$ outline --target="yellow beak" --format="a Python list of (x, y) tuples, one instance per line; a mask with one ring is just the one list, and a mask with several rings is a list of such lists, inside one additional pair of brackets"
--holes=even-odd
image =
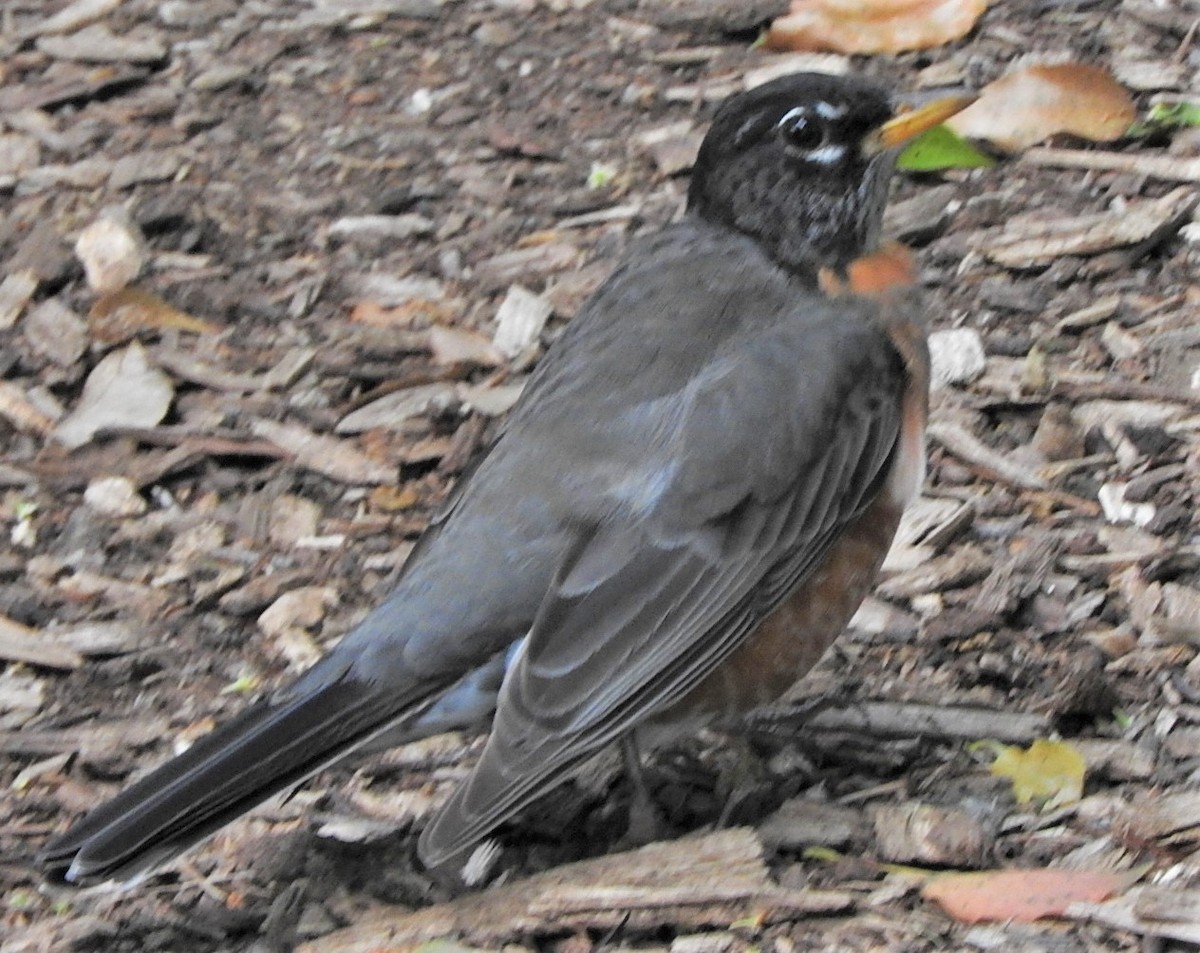
[(864, 141), (863, 150), (867, 155), (902, 146), (920, 134), (938, 125), (975, 102), (976, 96), (954, 96), (935, 100), (917, 109), (901, 112), (870, 133)]

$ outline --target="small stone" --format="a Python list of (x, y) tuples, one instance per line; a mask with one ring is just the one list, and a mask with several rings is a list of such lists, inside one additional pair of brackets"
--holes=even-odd
[(81, 232), (75, 244), (75, 252), (83, 265), (87, 281), (92, 290), (100, 295), (120, 291), (138, 276), (144, 264), (144, 240), (139, 230), (121, 209), (109, 211)]
[(1110, 482), (1102, 485), (1098, 493), (1098, 498), (1106, 519), (1113, 523), (1131, 523), (1136, 526), (1144, 527), (1155, 517), (1156, 509), (1152, 503), (1133, 503), (1125, 500), (1125, 483)]
[(931, 389), (938, 389), (953, 384), (966, 384), (978, 378), (986, 368), (986, 356), (981, 335), (975, 329), (963, 328), (933, 332), (929, 337), (929, 345), (931, 364)]
[(95, 479), (89, 483), (84, 493), (84, 502), (99, 514), (112, 517), (129, 517), (142, 515), (147, 510), (148, 504), (130, 480), (124, 477), (113, 476)]
[(497, 313), (496, 322), (497, 326), (493, 339), (494, 345), (503, 353), (511, 358), (518, 356), (537, 341), (552, 312), (552, 307), (545, 298), (518, 285), (511, 285)]

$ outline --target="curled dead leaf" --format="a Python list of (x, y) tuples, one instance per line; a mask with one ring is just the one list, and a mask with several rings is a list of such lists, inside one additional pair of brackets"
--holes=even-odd
[(176, 330), (196, 334), (211, 334), (221, 330), (218, 326), (174, 307), (152, 292), (130, 286), (102, 295), (94, 304), (89, 314), (93, 332), (98, 340), (110, 343), (127, 341), (144, 329)]
[(793, 0), (788, 13), (772, 22), (765, 39), (765, 46), (774, 50), (829, 51), (844, 53), (878, 53), (931, 48), (965, 36), (986, 9), (986, 0)]
[(1036, 869), (1013, 869), (941, 874), (931, 879), (922, 889), (922, 896), (939, 904), (948, 915), (961, 923), (998, 922), (1032, 922), (1045, 917), (1061, 916), (1073, 902), (1101, 902), (1125, 889), (1141, 875), (1136, 871), (1086, 870), (1040, 868)]
[(1095, 141), (1112, 141), (1127, 133), (1136, 117), (1136, 107), (1129, 93), (1104, 68), (1078, 63), (1035, 66), (1010, 74), (985, 87), (975, 104), (948, 120), (947, 125), (961, 136), (981, 140), (1003, 150), (1018, 151), (1058, 133), (1064, 132)]

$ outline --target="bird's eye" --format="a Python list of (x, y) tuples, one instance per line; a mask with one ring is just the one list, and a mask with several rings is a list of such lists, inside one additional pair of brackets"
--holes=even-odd
[(777, 128), (785, 142), (794, 148), (803, 152), (812, 152), (819, 148), (826, 140), (827, 130), (825, 122), (806, 108), (798, 107), (787, 112), (777, 124)]

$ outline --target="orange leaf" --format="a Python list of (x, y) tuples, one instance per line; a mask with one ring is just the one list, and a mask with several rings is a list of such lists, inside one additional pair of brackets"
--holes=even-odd
[(793, 0), (789, 12), (772, 23), (765, 39), (765, 46), (779, 50), (826, 50), (843, 53), (877, 53), (929, 48), (960, 38), (969, 32), (986, 8), (986, 0)]
[(1136, 117), (1136, 107), (1128, 92), (1103, 68), (1078, 63), (1036, 66), (1010, 74), (987, 86), (973, 105), (947, 121), (947, 125), (961, 136), (982, 140), (1002, 149), (1017, 151), (1041, 141), (1056, 133), (1064, 132), (1095, 141), (1113, 141), (1126, 133)]
[(1044, 917), (1061, 916), (1073, 902), (1102, 902), (1139, 879), (1140, 873), (1094, 870), (1077, 870), (1053, 868), (1036, 869), (1011, 869), (964, 873), (941, 874), (928, 881), (922, 891), (923, 896), (938, 903), (947, 914), (959, 922), (1010, 921), (1031, 922)]

